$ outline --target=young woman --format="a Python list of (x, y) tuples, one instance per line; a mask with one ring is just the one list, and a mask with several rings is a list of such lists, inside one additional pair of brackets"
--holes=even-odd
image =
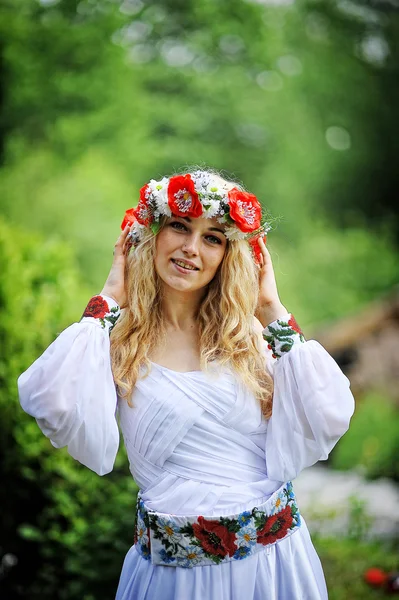
[(306, 341), (295, 320), (280, 301), (270, 257), (264, 241), (267, 224), (262, 220), (260, 204), (255, 196), (210, 172), (198, 171), (149, 183), (141, 189), (138, 208), (126, 211), (122, 232), (115, 246), (113, 265), (102, 292), (90, 301), (80, 322), (70, 326), (18, 380), (22, 408), (36, 418), (41, 429), (57, 449), (67, 445), (70, 455), (102, 476), (112, 470), (119, 443), (117, 414), (134, 478), (140, 488), (137, 504), (135, 542), (126, 556), (117, 593), (117, 600), (315, 600), (328, 598), (322, 569), (297, 504), (291, 482), (301, 470), (324, 458), (347, 429), (354, 405), (348, 381), (325, 350), (316, 341)]

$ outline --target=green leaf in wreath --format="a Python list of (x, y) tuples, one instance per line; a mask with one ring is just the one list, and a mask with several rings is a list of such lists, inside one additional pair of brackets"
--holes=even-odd
[(158, 222), (154, 222), (152, 223), (151, 223), (150, 227), (154, 235), (155, 235), (159, 232), (160, 228), (160, 223)]

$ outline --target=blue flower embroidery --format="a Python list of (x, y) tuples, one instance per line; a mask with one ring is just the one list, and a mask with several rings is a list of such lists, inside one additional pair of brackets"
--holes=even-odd
[(251, 547), (247, 546), (240, 546), (236, 551), (233, 556), (233, 558), (237, 560), (241, 560), (247, 557), (251, 552)]
[(146, 560), (150, 560), (151, 556), (149, 545), (140, 543), (138, 545), (138, 550), (140, 555)]
[(157, 526), (159, 531), (162, 535), (162, 537), (172, 542), (177, 542), (181, 536), (180, 537), (179, 531), (179, 527), (169, 519), (161, 517), (157, 519)]
[(175, 557), (174, 557), (164, 549), (161, 549), (159, 553), (159, 555), (162, 561), (167, 564), (175, 561), (176, 560)]
[(293, 489), (292, 483), (290, 482), (288, 482), (287, 486), (286, 490), (287, 489), (288, 498), (291, 500), (293, 500), (295, 499), (295, 495)]
[(242, 547), (251, 547), (257, 544), (257, 534), (256, 529), (252, 523), (250, 523), (239, 530), (236, 534), (236, 542), (237, 546)]
[(188, 568), (193, 567), (201, 562), (204, 556), (203, 552), (201, 548), (195, 545), (190, 544), (184, 548), (181, 548), (176, 556), (177, 560), (177, 564), (182, 567)]
[(145, 509), (144, 502), (140, 499), (138, 503), (138, 512), (140, 515), (142, 519), (144, 519), (146, 515), (146, 511)]
[(280, 493), (276, 499), (275, 503), (271, 511), (271, 514), (274, 515), (278, 513), (286, 507), (287, 501), (286, 495), (284, 493)]
[(250, 511), (246, 511), (242, 513), (237, 517), (237, 519), (239, 524), (242, 526), (246, 525), (250, 520), (251, 518), (251, 513)]

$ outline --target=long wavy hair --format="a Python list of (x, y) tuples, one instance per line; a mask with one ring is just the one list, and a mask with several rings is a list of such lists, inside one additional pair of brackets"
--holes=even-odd
[[(211, 364), (230, 366), (260, 402), (263, 414), (269, 419), (272, 409), (273, 382), (265, 367), (265, 357), (259, 347), (259, 336), (254, 330), (254, 317), (258, 296), (258, 270), (254, 263), (248, 243), (242, 240), (232, 242), (228, 240), (224, 256), (215, 276), (208, 285), (197, 313), (201, 370), (207, 370)], [(162, 281), (155, 270), (156, 237), (149, 229), (145, 237), (136, 249), (130, 253), (126, 263), (127, 305), (111, 334), (111, 361), (114, 379), (120, 396), (132, 406), (131, 399), (134, 387), (138, 379), (147, 375), (151, 368), (150, 355), (161, 339), (165, 339), (165, 323), (162, 305)]]

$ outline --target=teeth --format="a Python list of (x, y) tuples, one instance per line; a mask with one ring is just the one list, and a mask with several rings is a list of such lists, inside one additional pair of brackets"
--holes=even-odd
[(196, 270), (196, 268), (183, 262), (178, 260), (174, 260), (175, 264), (176, 264), (182, 267), (183, 268), (190, 270)]

